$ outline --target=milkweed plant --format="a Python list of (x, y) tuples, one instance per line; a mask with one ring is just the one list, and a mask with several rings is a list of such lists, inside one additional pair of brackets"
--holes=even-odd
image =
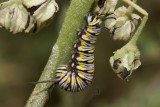
[[(72, 46), (77, 37), (76, 30), (80, 27), (82, 22), (84, 22), (83, 17), (89, 13), (97, 16), (92, 17), (88, 17), (87, 27), (85, 28), (86, 32), (91, 32), (88, 34), (83, 32), (80, 36), (78, 40), (84, 38), (81, 36), (85, 35), (85, 42), (80, 41), (81, 45), (87, 49), (80, 49), (79, 51), (87, 50), (91, 48), (88, 42), (94, 39), (93, 35), (98, 35), (94, 34), (99, 27), (96, 26), (97, 21), (95, 17), (99, 17), (102, 21), (102, 28), (104, 28), (109, 32), (111, 37), (116, 41), (124, 41), (126, 44), (121, 48), (113, 52), (113, 56), (111, 56), (109, 62), (114, 72), (117, 76), (123, 80), (128, 80), (134, 71), (141, 65), (140, 56), (140, 51), (137, 45), (138, 39), (147, 21), (148, 17), (148, 13), (137, 4), (137, 0), (76, 0), (71, 0), (69, 8), (67, 10), (64, 21), (57, 40), (54, 46), (53, 46), (51, 54), (41, 76), (38, 81), (45, 83), (43, 84), (36, 84), (34, 89), (27, 102), (26, 107), (43, 107), (46, 102), (48, 98), (48, 91), (51, 86), (53, 86), (54, 77), (58, 67), (61, 64), (66, 63), (66, 61), (71, 54)], [(11, 0), (4, 2), (0, 3), (0, 27), (6, 29), (10, 32), (14, 34), (21, 32), (26, 33), (36, 33), (41, 30), (45, 27), (52, 23), (57, 12), (60, 12), (59, 6), (55, 0)], [(93, 56), (88, 54), (90, 53), (83, 52), (83, 55), (80, 55), (80, 58), (84, 61), (82, 62), (86, 64), (87, 56)], [(129, 6), (127, 7), (122, 5), (118, 7), (117, 4), (121, 1), (125, 3)], [(80, 64), (82, 69), (87, 65)], [(135, 9), (138, 13), (133, 13)], [(62, 78), (67, 78), (63, 74)], [(76, 83), (72, 81), (71, 85)], [(79, 64), (79, 62), (75, 63), (73, 64)], [(84, 73), (80, 75), (83, 77)], [(87, 78), (88, 74), (84, 77)], [(78, 43), (75, 45), (79, 45)], [(76, 84), (77, 86), (80, 84)]]

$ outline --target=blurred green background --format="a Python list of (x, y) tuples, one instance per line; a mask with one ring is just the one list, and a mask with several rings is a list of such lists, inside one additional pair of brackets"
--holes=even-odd
[[(145, 28), (139, 40), (138, 45), (141, 52), (141, 60), (142, 64), (139, 69), (134, 72), (131, 79), (127, 82), (120, 79), (114, 74), (109, 64), (109, 58), (113, 55), (113, 51), (114, 51), (122, 47), (126, 43), (118, 41), (113, 41), (112, 37), (110, 37), (105, 29), (103, 31), (97, 42), (96, 47), (95, 59), (96, 69), (95, 73), (94, 82), (95, 86), (89, 88), (81, 92), (77, 93), (71, 93), (61, 90), (57, 85), (53, 90), (51, 97), (47, 103), (45, 107), (160, 107), (160, 1), (158, 0), (138, 0), (138, 4), (148, 11), (149, 15), (149, 19)], [(39, 32), (31, 36), (26, 34), (21, 33), (13, 35), (4, 29), (0, 29), (0, 94), (0, 107), (23, 107), (27, 100), (34, 87), (34, 85), (27, 84), (30, 82), (37, 81), (46, 63), (51, 52), (52, 47), (57, 39), (58, 33), (62, 24), (66, 10), (69, 4), (69, 0), (59, 0), (58, 2), (60, 5), (60, 11), (56, 15), (52, 24)], [(98, 88), (100, 92), (99, 95), (95, 88)], [(1, 2), (5, 0), (0, 0)]]

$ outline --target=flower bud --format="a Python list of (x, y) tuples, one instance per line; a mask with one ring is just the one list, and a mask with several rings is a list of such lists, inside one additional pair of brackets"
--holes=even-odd
[(113, 37), (114, 40), (122, 40), (126, 41), (131, 38), (135, 30), (137, 23), (138, 25), (138, 21), (140, 18), (141, 17), (136, 14), (134, 14), (128, 15), (128, 9), (125, 7), (123, 6), (114, 11), (114, 13), (107, 16), (105, 22), (105, 26), (108, 30), (109, 28), (109, 31)]
[(23, 0), (23, 4), (34, 18), (36, 21), (37, 26), (37, 30), (38, 30), (46, 26), (52, 22), (53, 16), (59, 9), (58, 5), (57, 4), (55, 1), (56, 0)]
[(10, 1), (4, 2), (0, 4), (0, 27), (3, 27), (10, 30), (10, 32), (14, 33), (21, 32), (28, 32), (34, 28), (34, 22), (33, 17), (29, 15), (29, 14), (23, 6), (22, 4), (18, 3), (17, 3), (12, 0), (13, 1)]
[(127, 45), (121, 48), (121, 49), (116, 51), (114, 55), (114, 57), (113, 55), (110, 59), (110, 63), (113, 70), (117, 75), (120, 78), (124, 80), (129, 78), (134, 70), (135, 70), (141, 65), (140, 58), (140, 53), (136, 46)]

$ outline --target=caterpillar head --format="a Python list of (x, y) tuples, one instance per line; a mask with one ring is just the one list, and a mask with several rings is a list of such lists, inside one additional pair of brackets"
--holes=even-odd
[(100, 27), (100, 26), (102, 23), (101, 19), (98, 17), (99, 16), (91, 13), (89, 13), (86, 18), (86, 22), (88, 26), (95, 26)]

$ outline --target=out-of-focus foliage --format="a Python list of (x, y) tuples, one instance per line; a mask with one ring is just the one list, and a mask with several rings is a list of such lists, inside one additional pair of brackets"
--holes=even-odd
[[(99, 107), (160, 107), (160, 67), (160, 27), (160, 7), (160, 0), (147, 0), (147, 2), (142, 0), (138, 0), (138, 4), (149, 12), (149, 19), (145, 28), (139, 40), (138, 45), (141, 52), (141, 60), (142, 64), (140, 68), (135, 71), (132, 75), (132, 78), (127, 82), (123, 81), (116, 76), (112, 70), (109, 64), (109, 59), (113, 54), (112, 52), (124, 45), (124, 42), (114, 41), (112, 37), (104, 30), (98, 40), (96, 46), (96, 57), (95, 55), (96, 67), (94, 82), (95, 86), (89, 88), (81, 92), (77, 93), (69, 93), (64, 91), (57, 87), (54, 88), (50, 99), (46, 105), (46, 107)], [(0, 29), (0, 94), (0, 107), (23, 107), (28, 99), (29, 95), (33, 89), (34, 85), (28, 84), (30, 82), (37, 81), (45, 65), (58, 35), (59, 30), (63, 21), (64, 15), (68, 5), (70, 1), (66, 0), (57, 1), (58, 3), (63, 2), (60, 6), (60, 11), (56, 16), (52, 24), (36, 34), (31, 36), (22, 34), (22, 33), (14, 35), (10, 33), (3, 29)], [(95, 87), (96, 87), (100, 90), (100, 94), (96, 96), (98, 93)]]

